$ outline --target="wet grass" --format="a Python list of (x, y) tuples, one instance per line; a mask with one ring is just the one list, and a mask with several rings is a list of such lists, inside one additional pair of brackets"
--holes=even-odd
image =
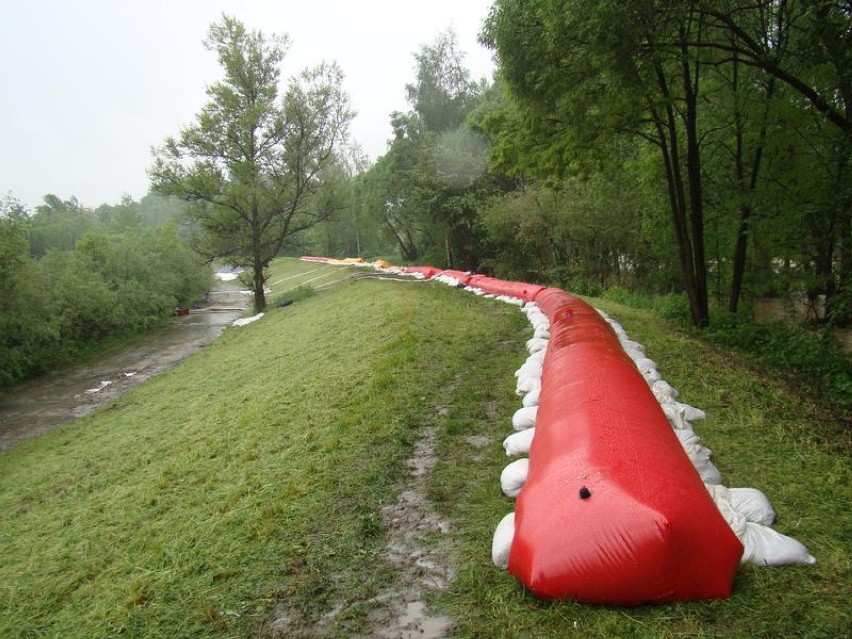
[[(456, 637), (841, 637), (848, 628), (850, 525), (849, 462), (815, 434), (821, 408), (721, 351), (675, 332), (648, 313), (607, 305), (687, 401), (705, 409), (710, 418), (697, 426), (728, 483), (765, 489), (779, 514), (778, 529), (802, 540), (821, 561), (816, 567), (743, 571), (730, 601), (619, 609), (537, 600), (489, 561), (492, 529), (513, 504), (500, 494), (498, 475), (507, 461), (500, 444), (518, 405), (512, 373), (524, 358), (523, 343), (529, 334), (522, 315), (513, 308), (433, 284), (356, 281), (321, 290), (317, 266), (282, 260), (273, 268), (272, 296), (303, 286), (316, 287), (317, 294), (285, 308), (273, 308), (257, 323), (227, 330), (219, 340), (174, 369), (129, 392), (97, 413), (0, 455), (0, 637), (271, 637), (273, 622), (289, 637), (344, 637), (364, 632), (370, 600), (392, 582), (392, 571), (382, 558), (386, 535), (380, 506), (396, 501), (406, 460), (425, 425), (437, 425), (440, 462), (430, 480), (430, 499), (452, 523), (453, 556), (459, 575), (453, 587), (434, 601), (457, 621)], [(327, 267), (329, 281), (347, 272)]]
[(274, 309), (253, 325), (228, 329), (219, 340), (177, 368), (128, 393), (91, 416), (5, 452), (0, 459), (0, 637), (78, 637), (114, 636), (157, 637), (247, 636), (260, 631), (280, 600), (287, 603), (282, 615), (301, 620), (288, 636), (311, 636), (311, 625), (341, 602), (347, 603), (329, 635), (357, 630), (364, 620), (363, 603), (387, 583), (389, 569), (379, 557), (385, 542), (380, 506), (397, 498), (393, 488), (421, 427), (435, 418), (435, 406), (448, 400), (436, 394), (455, 375), (475, 371), (494, 331), (515, 334), (520, 327), (518, 315), (439, 286), (398, 283), (363, 282), (343, 285), (283, 309)]

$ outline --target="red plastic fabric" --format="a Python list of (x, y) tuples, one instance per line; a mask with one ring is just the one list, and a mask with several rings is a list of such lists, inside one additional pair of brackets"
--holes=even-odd
[(499, 295), (505, 295), (521, 299), (525, 302), (532, 302), (540, 292), (544, 290), (543, 286), (528, 283), (507, 281), (482, 275), (474, 275), (470, 277), (469, 285), (483, 290), (490, 294)]
[(544, 364), (539, 406), (527, 480), (516, 502), (515, 530), (508, 570), (537, 595), (550, 598), (565, 598), (587, 603), (630, 605), (642, 603), (729, 597), (743, 547), (720, 514), (674, 434), (653, 394), (605, 321), (589, 305), (557, 288), (540, 291), (534, 300), (551, 320), (551, 338)]
[(333, 258), (318, 256), (303, 256), (299, 258), (301, 261), (320, 262), (328, 262)]
[(436, 275), (442, 270), (435, 267), (429, 266), (407, 266), (403, 268), (403, 272), (410, 273), (419, 273), (427, 279), (431, 279)]

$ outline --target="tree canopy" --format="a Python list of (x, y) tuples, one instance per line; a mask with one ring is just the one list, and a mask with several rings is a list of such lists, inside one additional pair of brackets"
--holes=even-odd
[(287, 38), (249, 30), (237, 19), (223, 15), (221, 22), (212, 25), (204, 45), (217, 55), (224, 77), (206, 90), (210, 100), (198, 114), (194, 123), (183, 128), (178, 138), (169, 138), (155, 152), (155, 161), (149, 172), (153, 189), (160, 193), (174, 195), (193, 204), (189, 213), (197, 225), (196, 248), (210, 259), (220, 258), (234, 266), (247, 268), (251, 272), (255, 306), (260, 311), (266, 306), (264, 288), (266, 267), (292, 236), (330, 218), (341, 203), (322, 194), (334, 170), (353, 115), (342, 87), (342, 73), (336, 64), (323, 64), (294, 76), (284, 94), (280, 94), (280, 65), (286, 54)]

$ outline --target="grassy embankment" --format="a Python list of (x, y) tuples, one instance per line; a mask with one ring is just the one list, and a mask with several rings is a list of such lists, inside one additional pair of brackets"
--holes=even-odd
[[(489, 564), (492, 529), (513, 504), (500, 494), (498, 477), (507, 460), (500, 445), (518, 403), (512, 373), (523, 360), (527, 326), (516, 308), (470, 296), (438, 284), (361, 281), (332, 288), (283, 309), (273, 309), (258, 323), (227, 330), (221, 339), (180, 366), (115, 400), (97, 413), (0, 455), (0, 637), (239, 637), (257, 635), (280, 600), (310, 638), (313, 624), (332, 609), (341, 610), (327, 634), (344, 637), (364, 628), (368, 600), (392, 580), (391, 569), (381, 558), (386, 534), (379, 507), (395, 500), (414, 441), (425, 425), (438, 426), (440, 461), (430, 480), (432, 500), (451, 523), (458, 580), (434, 601), (457, 621), (457, 637), (841, 637), (849, 630), (850, 464), (819, 434), (827, 417), (808, 399), (731, 356), (678, 333), (649, 313), (604, 305), (646, 349), (685, 401), (706, 409), (710, 418), (696, 426), (728, 483), (765, 489), (779, 514), (778, 530), (799, 537), (821, 561), (814, 567), (743, 570), (732, 600), (622, 609), (540, 601), (525, 593), (513, 578)], [(318, 267), (283, 260), (271, 279), (273, 296), (323, 272), (293, 277)], [(491, 444), (479, 450), (467, 442), (474, 435), (487, 437)]]

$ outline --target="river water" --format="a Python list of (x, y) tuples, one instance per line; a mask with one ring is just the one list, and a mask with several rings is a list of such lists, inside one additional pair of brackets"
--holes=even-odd
[(217, 286), (209, 294), (207, 305), (180, 317), (164, 328), (140, 337), (120, 348), (7, 389), (0, 396), (0, 450), (6, 449), (26, 439), (51, 430), (59, 425), (86, 414), (132, 387), (172, 367), (202, 347), (216, 339), (228, 325), (241, 316), (252, 299), (234, 283), (217, 281)]

